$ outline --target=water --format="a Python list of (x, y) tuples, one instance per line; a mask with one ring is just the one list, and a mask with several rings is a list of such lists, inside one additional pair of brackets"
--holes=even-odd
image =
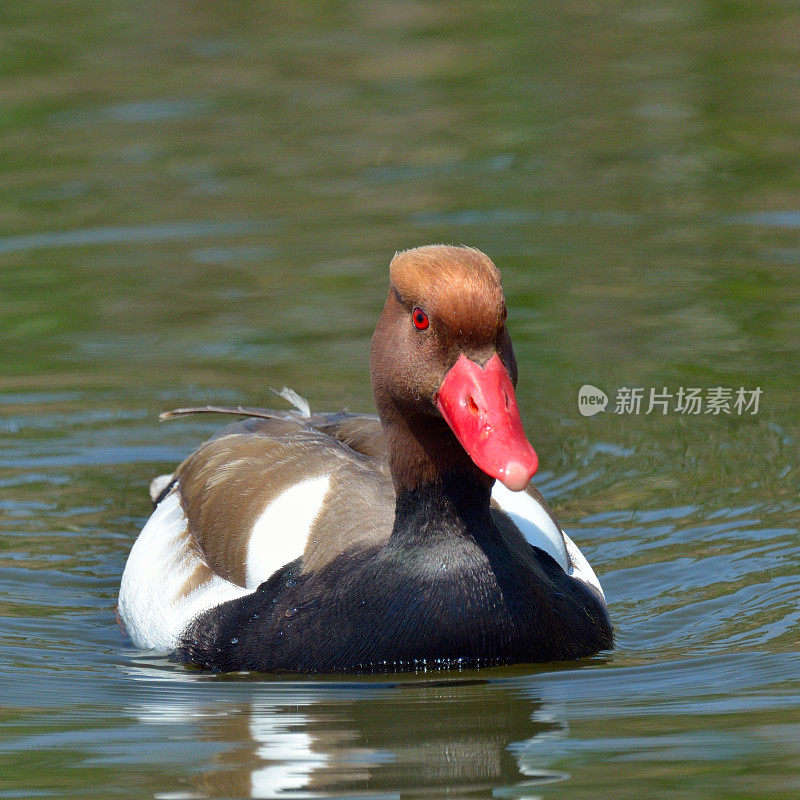
[[(87, 3), (6, 4), (2, 9), (0, 164), (0, 797), (204, 797), (795, 798), (800, 796), (800, 708), (797, 370), (800, 353), (800, 229), (796, 57), (800, 27), (792, 4), (616, 4), (547, 8), (525, 3), (201, 4)], [(603, 579), (618, 637), (615, 651), (572, 664), (347, 679), (202, 675), (134, 650), (114, 620), (115, 597), (127, 551), (150, 510), (146, 487), (216, 429), (208, 417), (157, 423), (159, 410), (194, 403), (276, 404), (269, 387), (293, 386), (319, 409), (372, 409), (366, 362), (369, 338), (386, 290), (388, 260), (397, 248), (435, 241), (465, 242), (484, 249), (503, 271), (521, 377), (520, 408), (542, 462), (538, 484)], [(613, 414), (618, 392), (624, 387), (677, 393), (681, 387), (763, 389), (758, 414)], [(589, 419), (578, 414), (577, 389), (588, 382), (609, 395), (607, 411)]]

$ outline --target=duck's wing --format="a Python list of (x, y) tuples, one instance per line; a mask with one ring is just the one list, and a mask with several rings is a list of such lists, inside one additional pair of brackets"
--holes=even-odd
[[(309, 423), (278, 412), (274, 417), (252, 415), (224, 429), (188, 457), (171, 476), (156, 480), (150, 491), (159, 493), (154, 511), (133, 546), (122, 579), (118, 611), (136, 645), (166, 652), (175, 647), (183, 630), (200, 612), (253, 591), (279, 570), (298, 573), (320, 569), (342, 553), (386, 542), (393, 526), (395, 499), (391, 479), (379, 455), (362, 452)], [(370, 425), (318, 416), (315, 422), (341, 432), (344, 439), (364, 436)]]
[[(360, 451), (302, 419), (250, 417), (224, 429), (187, 458), (172, 476), (192, 537), (213, 572), (238, 585), (254, 589), (278, 569), (302, 555), (304, 570), (319, 567), (350, 548), (385, 540), (391, 531), (394, 512), (394, 494), (387, 468), (384, 472), (382, 460)], [(313, 421), (342, 431), (337, 421), (318, 418)]]
[(303, 556), (304, 569), (317, 568), (348, 548), (388, 537), (393, 522), (394, 498), (383, 429), (377, 416), (342, 412), (313, 414), (252, 407), (207, 406), (180, 408), (160, 414), (162, 420), (199, 413), (242, 416), (240, 420), (223, 428), (182, 463), (173, 475), (155, 478), (150, 489), (155, 506), (176, 487), (191, 538), (212, 572), (240, 586), (255, 587), (288, 562)]
[(337, 414), (314, 414), (309, 417), (308, 422), (311, 426), (335, 438), (343, 444), (370, 459), (375, 468), (389, 475), (388, 452), (382, 425), (377, 415), (339, 413)]

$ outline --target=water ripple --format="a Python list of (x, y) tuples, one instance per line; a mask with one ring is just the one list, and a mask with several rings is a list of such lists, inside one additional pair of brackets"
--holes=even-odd
[(189, 240), (224, 235), (240, 235), (264, 232), (275, 229), (275, 222), (248, 220), (221, 221), (217, 220), (183, 222), (168, 222), (149, 225), (115, 226), (35, 233), (15, 236), (0, 237), (0, 254), (4, 254), (43, 249), (119, 244), (152, 243)]

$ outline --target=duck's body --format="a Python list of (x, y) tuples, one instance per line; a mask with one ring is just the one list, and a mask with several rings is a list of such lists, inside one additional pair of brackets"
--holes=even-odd
[[(600, 584), (576, 546), (563, 534), (537, 490), (509, 491), (526, 486), (535, 467), (535, 455), (522, 434), (511, 387), (516, 369), (502, 318), (475, 286), (460, 287), (465, 307), (480, 318), (471, 331), (449, 315), (440, 272), (463, 270), (483, 270), (493, 292), (496, 271), (484, 254), (465, 248), (433, 247), (399, 254), (392, 265), (392, 289), (373, 341), (371, 367), (379, 417), (339, 414), (309, 416), (256, 410), (250, 418), (228, 427), (185, 460), (159, 488), (155, 511), (136, 542), (123, 575), (118, 611), (134, 642), (212, 670), (334, 671), (413, 667), (418, 664), (487, 663), (553, 660), (583, 656), (611, 646), (611, 629)], [(427, 290), (424, 325), (406, 326), (405, 313), (419, 313), (423, 299), (404, 299), (411, 276)], [(487, 417), (474, 433), (470, 427), (485, 409), (497, 404), (510, 426)], [(491, 346), (486, 350), (480, 336), (481, 328), (490, 328)], [(414, 356), (426, 363), (414, 374)]]

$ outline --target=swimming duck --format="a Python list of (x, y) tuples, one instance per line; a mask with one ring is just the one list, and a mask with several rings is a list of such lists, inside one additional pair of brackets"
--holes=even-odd
[(180, 464), (175, 472), (152, 482), (155, 509), (134, 544), (122, 576), (118, 612), (134, 644), (208, 670), (320, 672), (391, 670), (573, 659), (612, 647), (612, 630), (603, 593), (594, 572), (531, 483), (538, 459), (523, 430), (515, 396), (517, 366), (506, 324), (506, 310), (499, 272), (489, 257), (474, 248), (434, 245), (398, 252), (391, 261), (389, 293), (370, 345), (370, 374), (378, 416), (232, 409), (245, 418), (223, 429)]

